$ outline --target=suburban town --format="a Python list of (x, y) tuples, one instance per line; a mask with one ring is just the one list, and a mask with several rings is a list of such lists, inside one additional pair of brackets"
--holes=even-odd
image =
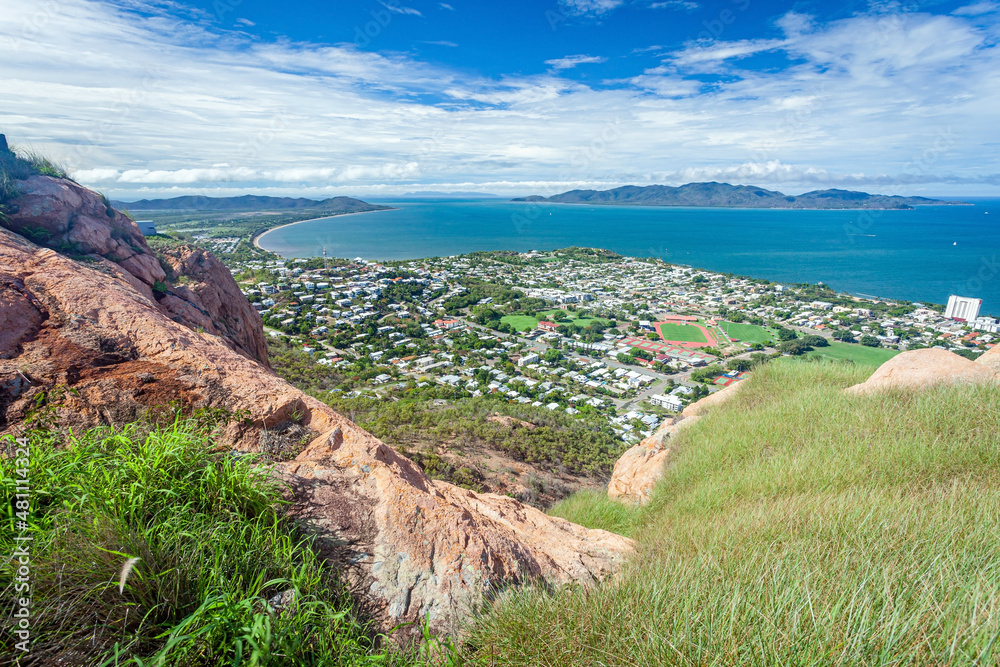
[(424, 396), (439, 403), (483, 395), (570, 415), (601, 416), (625, 443), (633, 443), (653, 432), (663, 419), (703, 396), (740, 381), (756, 365), (791, 356), (822, 357), (875, 366), (906, 349), (941, 347), (974, 358), (995, 344), (1000, 326), (998, 320), (978, 316), (978, 300), (954, 296), (948, 306), (868, 299), (836, 293), (821, 285), (786, 285), (667, 264), (661, 260), (619, 256), (607, 251), (572, 248), (548, 252), (485, 252), (462, 256), (398, 262), (347, 261), (324, 258), (229, 262), (248, 299), (261, 314), (270, 339), (336, 379), (322, 385), (344, 397), (394, 398)]

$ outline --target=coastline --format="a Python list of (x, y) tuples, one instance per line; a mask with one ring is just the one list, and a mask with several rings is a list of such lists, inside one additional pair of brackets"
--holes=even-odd
[(931, 204), (922, 204), (901, 208), (867, 207), (817, 208), (793, 207), (762, 207), (750, 206), (706, 205), (662, 204), (624, 203), (620, 202), (569, 202), (531, 201), (511, 199), (507, 203), (520, 204), (538, 204), (572, 206), (599, 206), (633, 208), (651, 208), (700, 210), (709, 209), (771, 211), (809, 211), (813, 212), (832, 211), (912, 211), (921, 208), (929, 208), (945, 206), (975, 206), (975, 202), (946, 202)]
[(323, 216), (284, 224), (271, 228), (265, 230), (253, 236), (251, 240), (253, 245), (259, 250), (266, 252), (273, 252), (261, 246), (259, 240), (269, 233), (286, 227), (303, 223), (315, 221), (361, 214), (380, 212), (399, 209), (395, 207), (387, 207), (369, 211), (356, 211)]

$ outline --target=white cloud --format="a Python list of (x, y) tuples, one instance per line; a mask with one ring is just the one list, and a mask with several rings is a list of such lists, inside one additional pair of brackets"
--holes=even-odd
[[(308, 195), (401, 193), (421, 188), (551, 194), (574, 186), (607, 187), (629, 183), (696, 180), (756, 181), (787, 191), (831, 185), (941, 187), (1000, 194), (1000, 135), (995, 120), (1000, 103), (1000, 51), (986, 30), (961, 17), (916, 13), (855, 16), (823, 25), (803, 15), (787, 15), (779, 22), (784, 35), (778, 40), (699, 42), (665, 56), (664, 66), (596, 88), (560, 76), (557, 68), (544, 75), (485, 78), (401, 56), (364, 52), (350, 45), (322, 46), (285, 41), (267, 41), (161, 15), (138, 17), (125, 1), (60, 0), (60, 9), (40, 20), (33, 0), (7, 0), (0, 19), (0, 124), (11, 140), (67, 163), (80, 180), (122, 199), (198, 192), (223, 195), (248, 192)], [(739, 69), (744, 57), (769, 50), (789, 58), (776, 72)], [(707, 79), (690, 74), (714, 67), (723, 75)]]
[(996, 12), (1000, 12), (1000, 4), (993, 2), (988, 2), (984, 1), (964, 6), (957, 9), (952, 12), (956, 16), (977, 16)]
[(412, 179), (420, 175), (419, 163), (410, 162), (405, 164), (393, 163), (378, 165), (351, 165), (346, 167), (328, 168), (307, 167), (289, 168), (272, 171), (254, 169), (245, 167), (234, 167), (224, 164), (212, 168), (165, 170), (134, 169), (122, 171), (110, 169), (86, 169), (73, 171), (71, 175), (78, 181), (93, 184), (125, 184), (174, 185), (220, 183), (241, 183), (252, 184), (262, 182), (289, 183), (312, 183), (319, 181), (330, 183), (356, 183), (361, 181), (403, 179)]
[(667, 0), (663, 1), (655, 2), (649, 5), (649, 9), (676, 9), (688, 11), (694, 11), (700, 7), (699, 3), (688, 0)]
[(672, 60), (679, 65), (690, 65), (699, 63), (714, 62), (740, 58), (762, 52), (771, 51), (781, 48), (787, 44), (784, 40), (741, 40), (729, 42), (718, 42), (703, 46), (696, 44), (673, 56)]
[(439, 3), (439, 7), (446, 10), (450, 11), (454, 11), (454, 7), (449, 4), (445, 3), (441, 2), (443, 3)]
[(624, 0), (559, 0), (559, 3), (565, 12), (576, 15), (601, 15), (618, 8), (624, 4)]
[(428, 41), (422, 42), (427, 44), (434, 45), (449, 47), (458, 47), (458, 44), (454, 42), (445, 40), (440, 40), (436, 41)]
[(601, 63), (606, 62), (607, 58), (603, 57), (582, 55), (572, 55), (561, 58), (544, 61), (548, 65), (554, 70), (558, 71), (573, 68), (580, 64)]
[(404, 15), (422, 16), (421, 12), (415, 8), (403, 6), (399, 4), (398, 0), (391, 0), (388, 2), (380, 2), (387, 9), (392, 12)]

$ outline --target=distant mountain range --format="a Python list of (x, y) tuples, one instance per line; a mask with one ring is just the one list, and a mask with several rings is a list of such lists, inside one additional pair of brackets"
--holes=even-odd
[(541, 202), (591, 204), (694, 207), (725, 207), (791, 209), (910, 209), (917, 206), (942, 205), (966, 205), (965, 202), (944, 201), (920, 197), (888, 196), (836, 189), (820, 190), (793, 196), (753, 186), (735, 186), (727, 183), (710, 182), (706, 183), (692, 183), (676, 187), (660, 185), (642, 186), (626, 186), (604, 191), (590, 190), (574, 190), (549, 197), (533, 196), (512, 199), (517, 202)]
[(303, 210), (324, 213), (344, 213), (383, 210), (391, 207), (373, 204), (349, 197), (336, 197), (323, 200), (316, 200), (304, 198), (293, 198), (245, 195), (236, 197), (184, 196), (166, 199), (141, 200), (134, 202), (111, 202), (115, 208), (133, 211), (163, 211), (184, 210), (233, 212)]
[(445, 192), (441, 191), (424, 191), (420, 192), (407, 192), (400, 196), (402, 198), (499, 198), (501, 195), (487, 193), (467, 191), (468, 192), (458, 191)]

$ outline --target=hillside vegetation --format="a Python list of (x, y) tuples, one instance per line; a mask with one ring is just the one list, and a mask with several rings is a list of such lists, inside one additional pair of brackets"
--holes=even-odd
[(585, 525), (623, 532), (638, 540), (639, 553), (622, 577), (590, 590), (524, 591), (497, 605), (474, 627), (472, 651), (492, 665), (920, 665), (997, 664), (1000, 654), (1000, 398), (994, 387), (953, 387), (913, 394), (900, 392), (860, 397), (845, 396), (841, 389), (863, 380), (870, 371), (846, 364), (795, 362), (761, 368), (742, 393), (678, 437), (675, 453), (647, 508), (629, 509), (593, 492), (578, 494), (553, 508), (551, 512)]
[[(31, 653), (14, 650), (16, 620), (8, 614), (0, 621), (0, 664), (49, 665), (284, 665), (423, 664), (418, 655), (388, 651), (370, 627), (355, 615), (351, 599), (334, 570), (313, 549), (312, 544), (282, 512), (282, 489), (251, 456), (218, 452), (211, 436), (219, 420), (204, 418), (176, 420), (165, 425), (135, 424), (119, 429), (99, 428), (72, 436), (50, 428), (33, 430), (30, 437), (31, 510), (26, 522), (33, 538), (30, 594), (32, 601)], [(13, 440), (4, 439), (0, 465), (0, 497), (5, 508), (0, 547), (13, 554), (19, 519), (14, 512), (17, 474)], [(0, 600), (11, 610), (17, 558), (0, 563)]]
[(574, 419), (567, 414), (489, 397), (466, 398), (441, 406), (425, 400), (384, 401), (365, 398), (338, 399), (328, 394), (324, 399), (333, 408), (416, 462), (431, 477), (481, 492), (508, 493), (527, 503), (540, 507), (547, 507), (583, 484), (596, 486), (605, 483), (622, 448), (622, 443), (608, 427), (595, 418)]

